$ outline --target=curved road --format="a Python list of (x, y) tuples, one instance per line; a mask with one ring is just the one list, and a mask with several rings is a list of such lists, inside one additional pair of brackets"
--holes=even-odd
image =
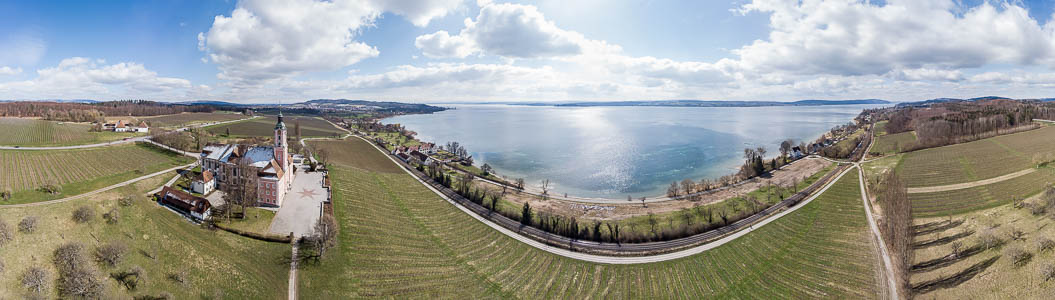
[[(630, 257), (624, 256), (607, 256), (577, 252), (548, 244), (509, 229), (505, 226), (497, 224), (494, 219), (484, 217), (432, 186), (404, 167), (404, 171), (445, 200), (482, 223), (512, 238), (541, 250), (566, 257), (590, 262), (612, 264), (634, 264), (660, 262), (692, 256), (720, 246), (747, 234), (804, 206), (818, 197), (853, 168), (848, 168), (839, 172), (836, 176), (811, 196), (788, 209), (756, 223), (751, 220), (741, 220), (746, 222), (737, 222), (732, 225), (723, 227), (729, 228), (741, 223), (742, 228), (727, 229), (721, 234), (728, 233), (729, 234), (708, 243), (673, 252), (655, 255)], [(376, 145), (361, 137), (355, 136), (370, 144), (383, 153), (395, 164), (404, 166), (397, 161)], [(582, 242), (582, 245), (596, 245), (602, 243), (590, 242)], [(520, 231), (528, 231), (536, 228), (526, 227)], [(646, 243), (656, 245), (666, 243), (664, 242), (657, 243)], [(626, 244), (621, 247), (629, 247), (634, 244)], [(722, 231), (718, 229), (707, 233)], [(739, 231), (729, 233), (738, 229)]]

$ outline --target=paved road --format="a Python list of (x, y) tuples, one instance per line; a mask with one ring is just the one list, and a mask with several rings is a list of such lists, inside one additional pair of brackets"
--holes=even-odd
[[(132, 138), (102, 143), (82, 145), (46, 147), (32, 147), (10, 146), (0, 146), (0, 150), (54, 150), (77, 149), (87, 148), (102, 147), (143, 141), (147, 141), (153, 136), (143, 136)], [(199, 124), (192, 126), (193, 127), (199, 127), (216, 125), (242, 121), (256, 118), (256, 116), (248, 118), (228, 121), (208, 123)], [(175, 131), (184, 131), (191, 127), (181, 127)]]
[[(457, 201), (424, 181), (408, 169), (404, 168), (407, 173), (445, 200), (480, 222), (508, 236), (538, 249), (569, 258), (598, 263), (617, 264), (635, 264), (661, 262), (691, 256), (713, 249), (747, 234), (804, 206), (822, 194), (843, 176), (852, 169), (848, 168), (838, 173), (836, 177), (800, 203), (771, 217), (755, 221), (744, 220), (711, 232), (723, 231), (729, 234), (711, 242), (686, 249), (657, 255), (628, 257), (624, 256), (605, 256), (572, 251), (567, 249), (547, 244), (509, 229), (505, 226), (497, 224), (494, 220), (505, 217), (486, 218), (462, 204), (470, 205), (475, 203)], [(384, 151), (369, 141), (357, 136), (359, 138), (373, 145), (375, 149), (383, 153), (395, 164), (403, 166)], [(603, 243), (577, 241), (582, 245)], [(530, 230), (535, 228), (526, 226), (521, 232)], [(551, 237), (556, 241), (562, 237)], [(659, 242), (656, 245), (672, 242)], [(624, 247), (628, 247), (632, 244), (625, 244)], [(738, 231), (729, 233), (734, 230)]]
[(187, 168), (192, 168), (198, 163), (196, 162), (183, 166), (175, 167), (139, 177), (130, 180), (93, 191), (60, 199), (47, 201), (21, 204), (0, 205), (0, 208), (8, 208), (27, 207), (47, 205), (65, 202), (82, 198), (98, 194), (117, 188), (129, 185), (133, 183), (180, 169)]

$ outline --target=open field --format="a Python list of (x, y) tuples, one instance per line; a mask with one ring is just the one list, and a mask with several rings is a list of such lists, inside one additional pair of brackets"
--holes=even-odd
[(885, 120), (875, 123), (874, 129), (874, 132), (876, 136), (881, 136), (887, 134), (886, 128), (885, 128), (889, 121)]
[[(167, 174), (158, 176), (86, 199), (43, 206), (20, 208), (0, 208), (0, 220), (15, 228), (25, 216), (35, 216), (38, 220), (34, 233), (16, 232), (13, 240), (0, 249), (0, 257), (6, 266), (0, 274), (0, 299), (21, 299), (30, 293), (21, 286), (21, 276), (26, 269), (36, 265), (49, 271), (50, 279), (46, 299), (57, 299), (59, 295), (56, 287), (57, 271), (52, 261), (53, 251), (66, 242), (82, 243), (91, 256), (96, 247), (115, 240), (124, 243), (128, 250), (123, 260), (112, 268), (92, 260), (91, 267), (99, 271), (99, 278), (106, 290), (101, 299), (129, 299), (146, 295), (157, 296), (163, 292), (171, 293), (175, 299), (286, 299), (290, 247), (286, 244), (261, 242), (231, 234), (221, 230), (211, 231), (194, 224), (147, 199), (143, 194), (173, 177)], [(109, 276), (114, 273), (127, 271), (134, 266), (143, 267), (145, 277), (134, 291), (130, 291)], [(94, 210), (94, 218), (86, 224), (78, 224), (71, 219), (73, 210), (86, 205)], [(101, 215), (114, 207), (118, 209), (120, 218), (116, 224), (108, 224)], [(134, 195), (133, 205), (125, 207), (119, 206), (116, 200), (127, 195)], [(185, 284), (178, 283), (169, 276), (185, 271)]]
[(86, 124), (48, 121), (44, 120), (1, 117), (0, 124), (0, 145), (7, 146), (64, 146), (103, 143), (129, 137), (139, 136), (135, 133), (95, 132), (89, 132), (91, 126)]
[(909, 187), (921, 187), (945, 185), (975, 181), (1005, 175), (1026, 169), (1047, 161), (1055, 160), (1055, 127), (1044, 127), (1039, 129), (996, 137), (972, 142), (916, 151), (906, 154), (898, 168), (899, 173), (905, 180)]
[[(660, 263), (632, 265), (594, 264), (562, 257), (529, 247), (475, 220), (439, 197), (405, 173), (382, 173), (358, 167), (376, 165), (389, 159), (375, 151), (334, 166), (332, 171), (335, 213), (340, 224), (339, 244), (322, 262), (302, 264), (298, 275), (301, 299), (438, 297), (461, 298), (503, 297), (544, 298), (751, 298), (785, 299), (790, 298), (877, 298), (876, 259), (859, 195), (856, 173), (849, 173), (825, 194), (793, 213), (728, 244), (692, 257)], [(367, 143), (353, 139), (349, 144)]]
[(908, 145), (916, 141), (916, 137), (914, 132), (911, 131), (893, 134), (876, 135), (875, 143), (870, 150), (870, 152), (885, 154), (891, 154), (900, 152)]
[(369, 171), (385, 173), (399, 173), (403, 172), (399, 166), (386, 159), (382, 156), (378, 159), (379, 154), (373, 146), (354, 137), (347, 140), (309, 140), (305, 142), (313, 149), (320, 150), (325, 150), (328, 154), (330, 163), (338, 165), (353, 166)]
[(228, 121), (249, 118), (246, 115), (233, 113), (182, 113), (178, 114), (149, 117), (141, 117), (140, 120), (146, 122), (152, 126), (159, 127), (182, 127), (197, 124)]
[[(922, 229), (924, 233), (916, 236), (915, 264), (920, 267), (910, 276), (913, 286), (920, 286), (926, 282), (934, 282), (933, 289), (919, 291), (915, 296), (921, 299), (975, 299), (982, 295), (994, 295), (981, 298), (1020, 299), (1049, 299), (1055, 291), (1055, 281), (1043, 279), (1041, 271), (1047, 266), (1051, 266), (1055, 260), (1055, 250), (1038, 251), (1037, 241), (1043, 239), (1055, 239), (1055, 227), (1050, 216), (1032, 215), (1028, 209), (1015, 209), (1008, 204), (951, 218), (942, 217), (915, 219), (917, 226), (924, 224), (934, 225)], [(1016, 247), (1032, 255), (1024, 264), (1016, 266), (1007, 251)], [(986, 250), (979, 239), (987, 233), (1004, 241), (1003, 245)], [(952, 280), (942, 282), (937, 280), (950, 278), (963, 273), (963, 281), (958, 283)], [(960, 242), (961, 255), (953, 255), (952, 244)], [(972, 276), (962, 272), (976, 266), (980, 270)], [(1022, 239), (1011, 239), (1013, 231), (1023, 231)], [(923, 268), (929, 262), (933, 267)], [(996, 260), (987, 265), (990, 259)]]
[(269, 232), (269, 227), (276, 213), (273, 211), (261, 208), (248, 207), (244, 219), (231, 218), (231, 219), (222, 223), (223, 227), (245, 231), (266, 234)]
[[(207, 131), (220, 135), (226, 134), (227, 130), (230, 129), (230, 135), (235, 136), (249, 137), (256, 136), (269, 137), (273, 136), (277, 117), (273, 116), (261, 116), (263, 117), (245, 121), (205, 127)], [(343, 136), (345, 132), (335, 127), (326, 121), (316, 117), (294, 116), (285, 116), (284, 121), (290, 138), (295, 137), (295, 124), (299, 121), (301, 129), (301, 133), (303, 137), (322, 137)]]
[[(139, 143), (114, 146), (68, 150), (35, 151), (5, 150), (0, 151), (0, 173), (3, 179), (0, 183), (0, 188), (9, 189), (14, 193), (10, 201), (2, 204), (29, 203), (66, 197), (94, 190), (147, 174), (174, 167), (191, 163), (192, 159), (146, 144)], [(61, 193), (49, 194), (38, 190), (41, 186), (48, 184), (61, 186)]]
[(952, 215), (991, 207), (1003, 204), (1010, 204), (1013, 199), (1024, 199), (1041, 192), (1055, 181), (1055, 169), (1048, 167), (1043, 167), (1032, 173), (999, 182), (963, 189), (926, 193), (908, 193), (913, 209), (913, 215), (919, 217), (947, 215)]

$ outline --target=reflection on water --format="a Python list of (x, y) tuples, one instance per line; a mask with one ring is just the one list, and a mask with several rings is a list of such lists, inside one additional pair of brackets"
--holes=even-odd
[(531, 186), (546, 178), (552, 181), (554, 193), (580, 196), (622, 198), (629, 194), (635, 197), (661, 195), (672, 180), (714, 178), (735, 172), (740, 163), (743, 148), (765, 146), (772, 155), (782, 139), (813, 140), (833, 126), (850, 122), (862, 109), (876, 106), (862, 105), (799, 107), (722, 108), (640, 107), (601, 107), (567, 108), (494, 105), (453, 105), (456, 109), (428, 115), (411, 115), (386, 119), (383, 123), (399, 123), (418, 133), (420, 139), (443, 145), (448, 141), (459, 141), (470, 151), (479, 166), (487, 162), (499, 173), (509, 178), (523, 177)]

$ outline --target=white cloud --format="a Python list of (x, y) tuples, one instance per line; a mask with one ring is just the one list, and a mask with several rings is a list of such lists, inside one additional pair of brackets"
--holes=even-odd
[(478, 51), (472, 41), (460, 35), (450, 36), (447, 31), (441, 30), (434, 33), (418, 36), (415, 40), (415, 46), (421, 50), (425, 56), (433, 58), (442, 58), (449, 57), (464, 58)]
[(215, 16), (211, 29), (198, 35), (199, 49), (206, 52), (209, 60), (217, 64), (221, 72), (218, 77), (232, 82), (236, 85), (256, 85), (269, 80), (298, 75), (307, 72), (336, 70), (379, 55), (379, 51), (374, 47), (356, 40), (357, 34), (365, 27), (373, 26), (373, 22), (384, 12), (389, 11), (402, 15), (417, 26), (425, 26), (433, 19), (446, 15), (448, 11), (457, 7), (462, 1), (448, 0), (414, 1), (402, 0), (345, 0), (327, 1), (305, 0), (244, 0), (238, 2), (237, 6), (229, 16)]
[(903, 69), (948, 70), (979, 67), (995, 63), (1022, 64), (1027, 65), (1040, 63), (1055, 66), (1055, 31), (1050, 23), (1045, 28), (1029, 17), (1027, 9), (1011, 4), (1002, 4), (998, 7), (986, 2), (967, 10), (962, 15), (954, 12), (959, 6), (951, 0), (890, 0), (884, 5), (858, 1), (830, 1), (808, 0), (796, 2), (769, 0), (758, 0), (742, 6), (741, 13), (757, 12), (770, 13), (770, 26), (772, 30), (767, 40), (759, 40), (734, 51), (742, 68), (749, 72), (761, 73), (778, 71), (800, 74), (862, 75), (871, 74), (882, 74)]
[(481, 3), (480, 11), (475, 20), (465, 19), (465, 27), (457, 36), (451, 36), (445, 31), (419, 36), (414, 44), (427, 55), (435, 57), (464, 57), (475, 52), (512, 58), (530, 58), (577, 55), (583, 53), (583, 44), (588, 42), (580, 33), (559, 29), (552, 21), (547, 20), (535, 6), (503, 3), (504, 4)]
[(16, 75), (21, 73), (22, 72), (22, 68), (12, 68), (8, 66), (2, 66), (4, 67), (0, 67), (0, 75)]
[(37, 76), (30, 80), (6, 82), (0, 83), (0, 92), (13, 99), (68, 98), (133, 99), (141, 99), (146, 96), (156, 96), (179, 97), (181, 91), (192, 88), (191, 83), (186, 79), (158, 76), (156, 72), (148, 70), (141, 63), (125, 62), (107, 65), (100, 59), (91, 59), (80, 57), (63, 59), (57, 66), (37, 70)]
[(34, 65), (39, 61), (44, 54), (47, 48), (46, 42), (33, 30), (12, 30), (0, 37), (0, 65), (4, 65), (8, 66), (15, 65), (29, 66)]

